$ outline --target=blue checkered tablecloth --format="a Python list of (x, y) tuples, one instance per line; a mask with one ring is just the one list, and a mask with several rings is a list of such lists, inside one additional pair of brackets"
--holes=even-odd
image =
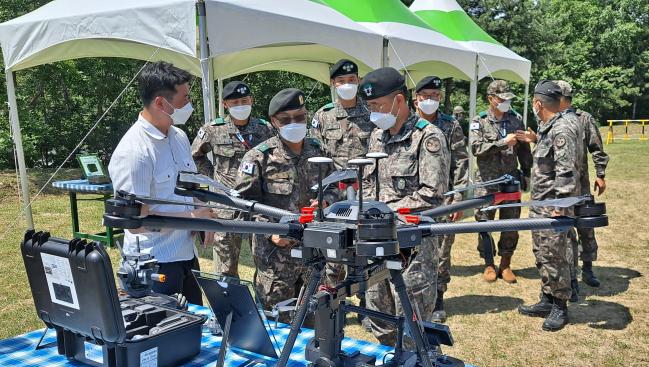
[[(43, 331), (38, 330), (0, 341), (0, 366), (85, 366), (79, 362), (67, 360), (64, 356), (57, 355), (56, 340), (54, 329), (48, 332), (42, 344), (55, 343), (51, 346), (38, 350), (34, 349)], [(184, 366), (214, 366), (217, 360), (221, 338), (211, 335), (204, 326), (200, 354)], [(232, 348), (226, 354), (226, 366), (233, 367), (261, 365), (275, 365), (275, 360)], [(347, 352), (359, 351), (364, 354), (376, 356), (379, 365), (384, 355), (393, 348), (369, 342), (345, 338), (343, 342), (343, 349)], [(314, 336), (313, 330), (304, 329), (299, 335), (291, 354), (289, 366), (294, 367), (303, 367), (307, 365), (304, 355), (306, 343)], [(278, 344), (276, 348), (279, 353), (289, 333), (289, 326), (281, 325), (276, 328), (274, 322), (270, 322), (272, 329)], [(101, 359), (101, 348), (86, 343), (86, 355), (92, 359)], [(198, 314), (209, 315), (211, 311), (207, 308), (191, 305), (189, 310)]]
[(113, 188), (112, 183), (102, 184), (91, 184), (86, 180), (69, 180), (67, 181), (57, 181), (52, 183), (53, 187), (64, 190), (69, 191), (81, 193), (104, 194), (113, 194)]

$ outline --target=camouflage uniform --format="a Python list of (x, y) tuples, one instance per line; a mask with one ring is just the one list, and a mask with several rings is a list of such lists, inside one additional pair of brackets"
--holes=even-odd
[[(538, 139), (534, 154), (534, 163), (532, 171), (532, 184), (531, 200), (543, 200), (574, 196), (580, 194), (580, 169), (582, 153), (583, 132), (578, 125), (574, 114), (558, 113), (555, 117), (539, 126)], [(536, 260), (536, 265), (540, 272), (543, 293), (550, 294), (555, 297), (564, 300), (569, 299), (571, 294), (570, 277), (570, 259), (571, 251), (567, 241), (568, 232), (564, 231), (544, 230), (542, 231), (532, 231), (533, 245), (533, 250)], [(530, 218), (543, 217), (550, 217), (554, 208), (542, 207), (530, 207)], [(565, 214), (571, 215), (572, 209), (568, 209)]]
[[(529, 178), (532, 163), (530, 144), (518, 142), (515, 146), (509, 147), (504, 141), (504, 137), (518, 130), (526, 130), (521, 120), (521, 116), (511, 110), (505, 113), (499, 121), (490, 110), (482, 112), (473, 119), (470, 130), (471, 151), (477, 160), (476, 182), (482, 182), (498, 178), (506, 174), (512, 175), (520, 180), (522, 175), (518, 169), (519, 163), (522, 174)], [(498, 244), (498, 255), (503, 256), (511, 256), (516, 248), (519, 236), (517, 232), (502, 232)], [(520, 208), (502, 208), (498, 210), (500, 219), (520, 218)], [(477, 221), (494, 220), (496, 211), (476, 211), (475, 217)], [(475, 196), (480, 196), (499, 191), (497, 187), (475, 188)], [(479, 240), (478, 249), (480, 256), (484, 258), (483, 242)], [(515, 201), (506, 201), (502, 203), (511, 203)]]
[[(400, 132), (392, 137), (388, 131), (377, 129), (371, 134), (369, 152), (386, 152), (389, 156), (379, 162), (379, 178), (381, 185), (380, 200), (386, 203), (394, 210), (402, 207), (421, 210), (436, 207), (443, 203), (443, 195), (448, 189), (450, 166), (450, 154), (444, 135), (441, 130), (425, 120), (420, 120), (417, 115), (411, 114)], [(423, 320), (430, 320), (434, 309), (436, 294), (436, 286), (438, 255), (437, 237), (425, 237), (415, 257), (403, 273), (408, 292), (413, 302), (413, 308), (418, 309)], [(393, 314), (403, 314), (401, 304), (390, 282), (386, 280), (370, 288), (366, 294), (367, 308)], [(396, 339), (395, 327), (378, 320), (369, 319), (375, 337), (383, 344), (392, 345)], [(368, 197), (372, 196), (374, 183), (373, 175), (368, 171)]]
[[(468, 185), (468, 174), (469, 158), (466, 146), (465, 139), (462, 129), (458, 121), (451, 116), (438, 112), (435, 121), (432, 123), (439, 128), (444, 134), (450, 153), (451, 159), (449, 179), (449, 190), (455, 187), (460, 187)], [(445, 292), (450, 281), (451, 255), (451, 250), (455, 237), (454, 235), (446, 235), (439, 238), (440, 245), (437, 287), (438, 291)], [(458, 193), (453, 196), (449, 196), (445, 198), (444, 205), (449, 205), (462, 200), (462, 194)], [(442, 218), (446, 220), (449, 218)]]
[[(324, 152), (316, 139), (307, 138), (304, 142), (303, 149), (300, 155), (296, 155), (287, 148), (279, 137), (274, 136), (245, 154), (238, 173), (236, 188), (244, 198), (298, 213), (302, 207), (309, 206), (311, 199), (317, 198), (310, 188), (317, 183), (318, 169), (316, 165), (308, 163), (308, 158), (322, 156)], [(256, 269), (254, 282), (256, 291), (266, 309), (270, 309), (279, 302), (297, 296), (301, 287), (307, 280), (307, 267), (303, 266), (301, 260), (290, 257), (290, 249), (276, 246), (271, 240), (271, 235), (254, 235), (252, 251)], [(261, 216), (257, 216), (256, 221), (277, 221)]]
[[(210, 123), (205, 124), (199, 131), (192, 145), (192, 154), (200, 173), (208, 176), (230, 187), (234, 187), (239, 166), (244, 155), (248, 150), (273, 136), (270, 124), (262, 119), (250, 118), (249, 123), (244, 126), (238, 127), (231, 122), (230, 115), (225, 118), (218, 118)], [(238, 263), (243, 235), (232, 233), (215, 233), (215, 243), (213, 249), (214, 269), (215, 273), (221, 273), (233, 276), (238, 276)], [(233, 219), (239, 216), (238, 212), (230, 209), (218, 209), (219, 219)], [(207, 156), (209, 152), (213, 153), (214, 164), (210, 162)]]
[(311, 136), (320, 140), (329, 157), (333, 158), (336, 169), (342, 169), (346, 168), (348, 160), (366, 156), (370, 134), (374, 130), (375, 126), (369, 119), (370, 112), (365, 101), (359, 96), (357, 96), (357, 105), (351, 108), (344, 108), (339, 102), (326, 104), (316, 112), (311, 123)]

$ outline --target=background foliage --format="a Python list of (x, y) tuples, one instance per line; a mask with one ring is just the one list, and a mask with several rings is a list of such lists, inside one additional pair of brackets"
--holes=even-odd
[[(593, 113), (598, 120), (649, 117), (649, 0), (458, 0), (463, 7), (483, 29), (506, 46), (532, 61), (532, 87), (540, 78), (568, 79), (576, 90), (575, 105)], [(17, 96), (27, 164), (31, 167), (59, 166), (142, 65), (142, 61), (106, 58), (73, 60), (28, 69), (16, 73)], [(303, 89), (309, 96), (307, 103), (312, 112), (330, 100), (330, 88), (305, 77), (287, 72), (265, 72), (240, 76), (255, 90), (254, 114), (265, 118), (268, 101), (276, 91), (289, 86)], [(136, 89), (133, 85), (89, 137), (82, 149), (100, 153), (106, 161), (123, 134), (137, 117), (140, 107)], [(0, 106), (0, 169), (14, 167), (14, 158), (6, 103)], [(5, 21), (31, 11), (48, 2), (44, 0), (3, 0), (0, 4), (0, 21)], [(449, 101), (444, 107), (447, 112), (455, 105), (462, 105), (468, 111), (468, 81), (447, 82)], [(195, 112), (185, 128), (192, 139), (203, 121), (200, 87), (197, 82), (192, 90)], [(490, 79), (486, 78), (479, 85), (479, 110), (487, 107), (483, 96)], [(6, 101), (4, 66), (0, 72), (0, 100)], [(514, 93), (523, 97), (524, 85), (513, 85)], [(514, 105), (517, 110), (522, 112), (524, 98), (519, 98)]]

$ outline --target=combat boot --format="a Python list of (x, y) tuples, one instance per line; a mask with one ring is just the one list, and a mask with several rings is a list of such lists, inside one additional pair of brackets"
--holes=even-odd
[(572, 279), (571, 282), (571, 293), (570, 302), (574, 303), (579, 301), (579, 288), (577, 279)]
[(548, 294), (541, 292), (540, 299), (538, 303), (527, 306), (525, 305), (520, 305), (518, 308), (519, 313), (525, 315), (535, 317), (547, 317), (550, 313), (552, 309), (553, 305), (553, 301), (554, 297), (550, 294)]
[(492, 264), (488, 264), (487, 266), (486, 264), (483, 274), (483, 279), (487, 282), (495, 282), (497, 278), (497, 273), (494, 265)]
[(583, 261), (582, 268), (582, 281), (588, 285), (592, 287), (598, 287), (600, 286), (600, 282), (594, 274), (592, 268), (592, 261)]
[(557, 331), (562, 329), (568, 322), (568, 316), (567, 301), (556, 298), (554, 298), (553, 303), (552, 309), (549, 315), (545, 320), (541, 328), (545, 331)]
[(516, 277), (512, 270), (510, 266), (512, 255), (506, 255), (501, 257), (501, 260), (498, 272), (498, 277), (503, 279), (506, 282), (512, 284), (517, 282)]
[(443, 298), (444, 292), (438, 290), (434, 311), (432, 314), (432, 321), (438, 323), (444, 323), (446, 320), (447, 315), (444, 309), (444, 305)]

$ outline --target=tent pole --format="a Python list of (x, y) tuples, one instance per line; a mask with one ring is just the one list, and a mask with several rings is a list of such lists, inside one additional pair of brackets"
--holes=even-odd
[[(478, 56), (476, 53), (475, 68), (473, 78), (470, 82), (470, 100), (469, 113), (471, 120), (477, 115), (477, 90), (479, 66), (478, 61)], [(471, 151), (471, 134), (469, 134), (468, 140), (469, 150), (468, 148), (469, 158), (469, 182), (471, 185), (474, 181), (474, 159), (473, 155)]]
[(523, 114), (523, 123), (526, 128), (527, 128), (527, 123), (528, 105), (529, 85), (529, 80), (525, 85), (525, 90)]
[(6, 71), (7, 92), (9, 107), (9, 115), (11, 123), (11, 131), (15, 145), (20, 179), (20, 185), (22, 193), (23, 205), (23, 212), (27, 221), (28, 229), (33, 230), (34, 226), (32, 213), (32, 209), (30, 203), (28, 180), (23, 148), (21, 130), (19, 120), (18, 110), (15, 92), (14, 73), (12, 70), (8, 69)]
[(384, 67), (388, 67), (389, 65), (389, 51), (388, 44), (389, 40), (387, 38), (383, 38), (382, 60), (381, 66)]
[(204, 113), (204, 117), (205, 123), (214, 120), (213, 111), (213, 97), (211, 93), (214, 89), (209, 86), (213, 81), (211, 74), (211, 70), (209, 56), (209, 48), (207, 40), (206, 17), (206, 10), (204, 0), (198, 0), (196, 4), (198, 15), (199, 45), (200, 51), (200, 60), (202, 84), (202, 89)]
[[(210, 86), (210, 91), (211, 101), (214, 101), (215, 91), (214, 74), (213, 63), (214, 65), (214, 60), (210, 58), (209, 61), (210, 79), (209, 88)], [(213, 102), (211, 103), (210, 104), (210, 114), (212, 117), (216, 117), (216, 110), (215, 103)]]
[(218, 109), (219, 117), (225, 118), (225, 114), (223, 102), (223, 80), (219, 78), (217, 82), (218, 88)]

